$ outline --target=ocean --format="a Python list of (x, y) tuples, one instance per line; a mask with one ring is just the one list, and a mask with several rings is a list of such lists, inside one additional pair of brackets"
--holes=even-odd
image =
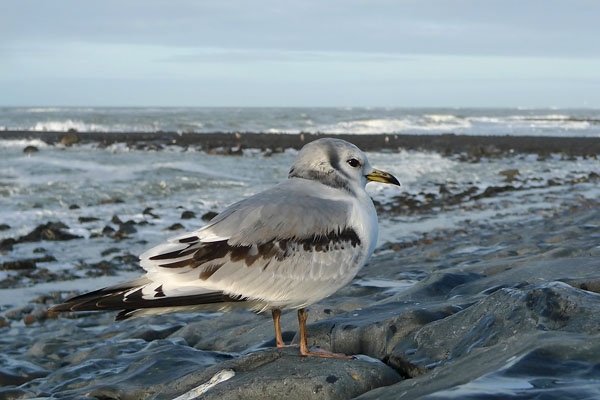
[(353, 134), (391, 133), (414, 134), (426, 134), (453, 133), (461, 135), (511, 135), (600, 137), (600, 109), (553, 109), (483, 108), (283, 108), (127, 108), (53, 107), (0, 107), (0, 130), (31, 131), (66, 131), (73, 129), (82, 132), (154, 132), (158, 131), (188, 133), (237, 132), (296, 133), (302, 132), (332, 134), (346, 133)]

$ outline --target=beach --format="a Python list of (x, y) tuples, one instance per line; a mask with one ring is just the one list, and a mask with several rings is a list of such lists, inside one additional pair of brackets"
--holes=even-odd
[[(381, 221), (380, 241), (372, 259), (349, 286), (309, 308), (309, 345), (357, 356), (354, 360), (303, 359), (295, 348), (275, 349), (270, 315), (257, 315), (241, 309), (227, 313), (174, 314), (114, 323), (114, 313), (49, 314), (46, 309), (69, 296), (140, 275), (137, 254), (168, 237), (197, 228), (230, 203), (283, 180), (297, 149), (320, 134), (235, 133), (189, 134), (161, 132), (67, 132), (1, 131), (3, 213), (0, 328), (2, 352), (0, 399), (39, 398), (165, 399), (206, 390), (203, 398), (407, 398), (493, 398), (515, 396), (522, 398), (594, 398), (600, 396), (600, 385), (594, 372), (600, 362), (599, 309), (600, 204), (598, 198), (600, 139), (593, 137), (563, 137), (436, 134), (418, 135), (395, 134), (339, 135), (369, 152), (372, 164), (394, 173), (404, 186), (393, 193), (388, 189), (370, 189)], [(285, 341), (297, 342), (295, 313), (287, 310), (282, 317)]]

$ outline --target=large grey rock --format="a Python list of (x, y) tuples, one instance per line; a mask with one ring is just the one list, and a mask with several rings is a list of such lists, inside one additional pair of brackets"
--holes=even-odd
[(33, 381), (22, 388), (34, 388), (39, 398), (52, 393), (64, 398), (95, 398), (144, 399), (161, 390), (175, 380), (192, 372), (197, 371), (231, 358), (230, 355), (196, 350), (188, 346), (182, 340), (156, 340), (149, 342), (139, 339), (99, 342), (90, 348), (85, 348), (69, 357), (68, 364), (48, 375), (40, 385)]
[(188, 375), (164, 389), (152, 398), (159, 399), (171, 399), (208, 381), (221, 370), (232, 370), (235, 374), (232, 378), (215, 386), (201, 397), (206, 400), (225, 400), (242, 399), (246, 400), (281, 399), (350, 399), (377, 387), (390, 385), (402, 380), (395, 371), (378, 360), (362, 357), (358, 359), (338, 359), (300, 356), (297, 348), (283, 348), (258, 351), (233, 360), (216, 365), (201, 372)]
[[(554, 392), (561, 387), (560, 379), (563, 374), (583, 380), (596, 370), (600, 359), (600, 320), (589, 316), (600, 314), (600, 295), (584, 291), (559, 282), (536, 284), (517, 289), (501, 288), (465, 310), (426, 325), (414, 334), (411, 341), (400, 342), (392, 353), (422, 365), (427, 365), (433, 370), (429, 373), (387, 388), (375, 390), (364, 395), (360, 399), (381, 399), (414, 398), (435, 393), (435, 398), (482, 398), (502, 390), (505, 395), (533, 396), (544, 392), (544, 398), (564, 398), (565, 392)], [(591, 381), (582, 386), (590, 393), (600, 393), (600, 383)], [(511, 376), (519, 377), (512, 383), (515, 387), (502, 387)], [(534, 362), (544, 360), (536, 369), (530, 369)], [(577, 389), (577, 385), (571, 382), (569, 390)]]

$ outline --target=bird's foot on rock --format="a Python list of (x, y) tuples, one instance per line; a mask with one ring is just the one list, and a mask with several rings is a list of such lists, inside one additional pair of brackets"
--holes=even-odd
[(301, 356), (308, 356), (328, 358), (349, 359), (355, 359), (355, 356), (345, 355), (347, 354), (329, 352), (329, 351), (318, 348), (303, 350), (301, 347)]

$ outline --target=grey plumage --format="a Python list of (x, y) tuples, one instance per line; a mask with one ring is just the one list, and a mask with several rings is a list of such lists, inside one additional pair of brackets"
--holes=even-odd
[(399, 184), (393, 176), (371, 167), (364, 153), (350, 143), (335, 139), (321, 139), (305, 146), (299, 153), (291, 169), (287, 180), (270, 189), (233, 204), (199, 230), (175, 237), (139, 256), (146, 275), (139, 279), (78, 296), (54, 307), (53, 311), (122, 310), (118, 318), (181, 310), (227, 309), (233, 307), (246, 307), (256, 311), (273, 310), (277, 334), (279, 309), (294, 308), (305, 314), (303, 308), (330, 295), (350, 281), (372, 254), (377, 238), (377, 219), (372, 201), (364, 190), (367, 180)]

